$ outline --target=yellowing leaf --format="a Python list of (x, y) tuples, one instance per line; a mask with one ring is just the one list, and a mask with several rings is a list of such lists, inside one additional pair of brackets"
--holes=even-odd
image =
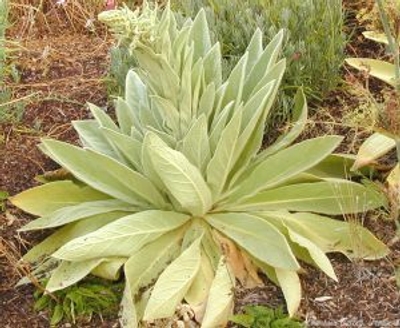
[(206, 220), (216, 229), (230, 238), (257, 259), (275, 267), (291, 270), (295, 270), (299, 269), (299, 265), (296, 260), (286, 240), (285, 236), (281, 233), (271, 224), (265, 220), (256, 216), (245, 213), (226, 213), (222, 214), (215, 214), (207, 215)]
[(394, 87), (395, 87), (395, 69), (396, 71), (395, 65), (391, 64), (391, 63), (380, 60), (367, 58), (345, 58), (346, 63), (355, 68), (359, 70), (366, 71), (372, 76), (377, 78), (384, 82), (385, 82)]
[(246, 255), (243, 254), (229, 238), (226, 238), (217, 232), (214, 232), (215, 239), (217, 240), (224, 255), (226, 263), (234, 276), (245, 288), (253, 288), (260, 285), (262, 283), (258, 277), (256, 273), (254, 276), (253, 272), (249, 272), (248, 269), (252, 270), (251, 264)]
[(169, 317), (173, 315), (177, 306), (181, 301), (189, 289), (200, 268), (201, 262), (201, 253), (200, 248), (201, 238), (199, 238), (163, 271), (155, 285), (145, 311), (143, 320), (147, 321), (152, 320)]
[(215, 277), (212, 283), (208, 299), (205, 313), (201, 327), (204, 328), (219, 328), (225, 327), (232, 312), (233, 308), (233, 302), (234, 296), (233, 291), (235, 279), (231, 274), (225, 262), (223, 257), (221, 257)]
[(393, 138), (391, 138), (379, 133), (375, 133), (365, 140), (361, 146), (357, 155), (356, 160), (351, 170), (355, 170), (360, 168), (371, 163), (375, 160), (387, 153), (395, 147), (395, 142)]

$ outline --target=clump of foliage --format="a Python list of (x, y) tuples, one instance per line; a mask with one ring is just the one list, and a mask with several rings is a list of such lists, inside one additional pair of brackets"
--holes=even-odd
[(244, 307), (244, 313), (235, 315), (229, 320), (241, 327), (248, 328), (303, 328), (306, 326), (304, 324), (284, 314), (282, 308), (274, 309), (262, 306), (247, 305), (249, 306)]
[[(281, 28), (286, 30), (283, 51), (283, 55), (287, 60), (287, 69), (284, 76), (282, 85), (283, 93), (278, 97), (279, 103), (279, 111), (274, 111), (274, 124), (279, 124), (287, 119), (293, 105), (292, 99), (298, 87), (302, 86), (307, 96), (315, 100), (321, 99), (324, 93), (336, 87), (340, 79), (339, 69), (344, 59), (344, 48), (346, 40), (343, 34), (342, 0), (308, 0), (304, 1), (282, 0), (270, 0), (266, 1), (258, 0), (194, 0), (174, 0), (170, 2), (173, 7), (180, 11), (183, 19), (196, 16), (200, 9), (205, 8), (206, 13), (213, 39), (220, 42), (223, 56), (223, 77), (228, 76), (241, 57), (257, 28), (263, 30), (263, 43), (269, 43)], [(127, 70), (120, 58), (133, 62), (126, 53), (123, 41), (113, 52), (112, 62), (117, 62), (111, 66), (119, 69), (111, 69), (111, 78), (119, 81), (124, 80)]]
[(95, 314), (104, 316), (114, 314), (118, 311), (119, 303), (121, 299), (123, 287), (122, 283), (107, 283), (99, 279), (92, 278), (51, 294), (44, 294), (45, 290), (37, 289), (34, 294), (35, 302), (34, 308), (36, 311), (47, 310), (50, 312), (50, 323), (52, 327), (58, 325), (62, 320), (75, 323), (79, 320), (89, 320)]
[(285, 70), (285, 60), (278, 60), (283, 40), (281, 32), (264, 48), (261, 30), (256, 30), (244, 54), (227, 78), (223, 79), (221, 45), (212, 42), (204, 11), (180, 26), (168, 7), (160, 17), (147, 6), (140, 12), (132, 12), (127, 9), (103, 12), (100, 17), (128, 47), (138, 61), (138, 67), (127, 74), (125, 98), (116, 100), (116, 124), (100, 107), (89, 105), (94, 119), (73, 122), (83, 147), (44, 138), (39, 148), (70, 173), (71, 177), (32, 188), (12, 198), (14, 204), (39, 218), (24, 226), (23, 231), (60, 227), (58, 231), (30, 250), (23, 258), (36, 265), (33, 275), (49, 274), (46, 290), (53, 292), (71, 286), (90, 273), (115, 280), (123, 267), (125, 280), (121, 323), (123, 327), (138, 327), (141, 323), (171, 317), (183, 300), (193, 308), (202, 327), (216, 327), (225, 325), (233, 309), (233, 289), (237, 278), (245, 287), (263, 284), (257, 273), (262, 272), (282, 288), (290, 316), (296, 312), (301, 298), (299, 259), (319, 268), (333, 279), (337, 279), (326, 252), (340, 252), (351, 258), (355, 256), (371, 260), (388, 254), (388, 248), (363, 227), (359, 228), (360, 243), (353, 249), (352, 230), (348, 223), (332, 219), (327, 216), (364, 211), (385, 204), (384, 197), (367, 187), (344, 179), (343, 157), (331, 154), (343, 139), (338, 136), (323, 136), (292, 145), (307, 123), (307, 108), (304, 96), (300, 91), (295, 98), (294, 125), (270, 147), (261, 151), (265, 125)]

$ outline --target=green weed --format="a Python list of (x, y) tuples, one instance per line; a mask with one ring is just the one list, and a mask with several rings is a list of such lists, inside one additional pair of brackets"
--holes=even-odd
[(230, 320), (241, 327), (250, 328), (303, 328), (306, 326), (297, 320), (289, 317), (285, 314), (283, 312), (282, 308), (274, 309), (269, 308), (264, 306), (257, 306), (252, 305), (244, 307), (244, 314), (238, 314), (233, 316)]
[(5, 201), (8, 197), (9, 196), (7, 192), (0, 190), (0, 212), (3, 212), (5, 209)]
[(74, 323), (78, 320), (90, 319), (95, 314), (106, 316), (117, 312), (122, 295), (123, 284), (106, 282), (100, 279), (95, 278), (91, 278), (87, 280), (63, 290), (57, 291), (51, 294), (45, 294), (43, 289), (39, 289), (34, 293), (35, 302), (34, 309), (37, 311), (48, 310), (50, 314), (50, 322), (51, 326), (55, 326), (63, 320)]

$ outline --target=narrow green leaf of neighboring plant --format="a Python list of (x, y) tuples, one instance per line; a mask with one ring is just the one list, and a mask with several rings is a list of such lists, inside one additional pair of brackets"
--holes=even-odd
[(169, 191), (181, 205), (186, 210), (192, 214), (201, 216), (209, 210), (212, 204), (211, 193), (198, 168), (191, 164), (183, 154), (169, 147), (159, 138), (154, 134), (148, 134), (149, 142), (149, 150), (152, 161), (157, 173)]
[(225, 259), (221, 256), (218, 266), (215, 277), (212, 283), (202, 324), (202, 328), (206, 328), (225, 327), (232, 312), (234, 298), (233, 289), (235, 286), (235, 279), (229, 271)]
[[(163, 197), (151, 182), (144, 176), (113, 159), (90, 150), (85, 150), (75, 146), (62, 142), (54, 140), (43, 140), (42, 144), (54, 160), (67, 169), (78, 178), (94, 188), (112, 196), (116, 198), (132, 204), (141, 204), (145, 201), (160, 208), (165, 208), (166, 204)], [(88, 165), (88, 163), (95, 163), (95, 165)]]
[(303, 172), (317, 164), (330, 154), (339, 144), (343, 138), (338, 136), (325, 136), (304, 141), (281, 151), (267, 158), (253, 169), (251, 171), (248, 176), (236, 189), (228, 198), (231, 202), (243, 198), (248, 198), (256, 194), (260, 191), (268, 189), (278, 185), (295, 176)]
[(147, 243), (152, 241), (164, 234), (181, 226), (189, 220), (189, 216), (175, 212), (162, 211), (156, 210), (149, 210), (126, 216), (101, 228), (94, 232), (73, 240), (66, 244), (55, 253), (53, 255), (54, 257), (71, 261), (80, 261), (93, 259), (103, 257), (129, 257), (137, 251)]
[(275, 188), (261, 192), (254, 196), (230, 205), (228, 204), (222, 208), (232, 211), (236, 211), (281, 210), (307, 212), (307, 211), (325, 214), (337, 215), (349, 213), (356, 213), (361, 212), (379, 207), (385, 205), (385, 196), (379, 194), (375, 191), (360, 184), (340, 179), (331, 179), (333, 180), (311, 183), (301, 183)]
[(301, 297), (301, 287), (300, 280), (296, 271), (284, 270), (279, 268), (275, 268), (276, 277), (283, 292), (286, 302), (289, 315), (292, 316), (296, 313), (300, 305)]
[(145, 311), (143, 320), (147, 321), (152, 320), (169, 317), (173, 315), (179, 302), (183, 299), (194, 279), (201, 265), (201, 249), (200, 251), (201, 236), (162, 272), (155, 285)]
[(65, 180), (49, 183), (23, 191), (17, 195), (10, 198), (12, 204), (31, 214), (39, 216), (46, 216), (57, 210), (67, 206), (71, 206), (78, 205), (83, 202), (111, 199), (110, 197), (90, 187), (83, 185), (79, 185), (71, 181)]
[(375, 59), (365, 58), (345, 58), (346, 63), (355, 68), (364, 71), (368, 72), (371, 76), (375, 77), (388, 84), (395, 87), (395, 65), (385, 61)]
[(220, 231), (246, 250), (257, 259), (270, 265), (276, 267), (289, 270), (296, 270), (300, 268), (283, 234), (271, 224), (265, 220), (256, 216), (245, 213), (226, 213), (222, 214), (215, 214), (207, 215), (206, 220), (216, 229)]
[(95, 259), (88, 261), (74, 262), (62, 261), (60, 265), (53, 271), (49, 280), (46, 286), (46, 290), (49, 292), (52, 292), (63, 289), (70, 286), (79, 281), (85, 277), (97, 266), (104, 260), (102, 259)]
[(371, 163), (375, 160), (384, 155), (394, 148), (395, 148), (396, 144), (394, 139), (379, 133), (375, 133), (369, 137), (364, 141), (359, 150), (357, 155), (356, 160), (352, 168), (354, 171), (362, 167)]

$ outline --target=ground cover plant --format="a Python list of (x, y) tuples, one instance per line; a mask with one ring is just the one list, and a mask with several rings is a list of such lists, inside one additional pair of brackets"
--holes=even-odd
[(245, 53), (226, 80), (222, 77), (220, 44), (212, 44), (204, 12), (200, 12), (194, 21), (179, 26), (168, 9), (158, 18), (156, 10), (144, 6), (143, 11), (133, 12), (127, 9), (106, 12), (100, 16), (120, 38), (127, 38), (138, 62), (138, 69), (127, 75), (125, 99), (118, 99), (116, 106), (117, 125), (100, 107), (89, 105), (94, 119), (75, 121), (73, 125), (84, 148), (51, 139), (43, 139), (40, 149), (69, 172), (62, 180), (49, 182), (12, 197), (12, 203), (30, 213), (41, 217), (24, 226), (23, 231), (63, 227), (25, 254), (24, 259), (37, 265), (33, 274), (51, 273), (46, 288), (50, 293), (71, 286), (90, 273), (109, 279), (118, 279), (120, 268), (124, 268), (126, 284), (122, 304), (122, 326), (135, 327), (142, 321), (151, 321), (172, 316), (183, 299), (196, 310), (196, 318), (205, 327), (225, 326), (232, 309), (235, 277), (246, 287), (262, 284), (256, 270), (261, 271), (282, 288), (289, 314), (294, 315), (299, 307), (301, 295), (298, 259), (317, 267), (333, 280), (337, 279), (326, 253), (340, 252), (349, 257), (376, 259), (387, 255), (388, 248), (363, 227), (357, 226), (359, 241), (355, 248), (351, 224), (332, 219), (327, 216), (356, 213), (385, 205), (385, 198), (372, 188), (343, 179), (345, 157), (331, 154), (343, 139), (338, 136), (322, 136), (291, 145), (304, 128), (307, 114), (305, 99), (301, 92), (296, 96), (295, 126), (269, 147), (260, 152), (265, 125), (285, 69), (285, 60), (278, 60), (283, 37), (281, 32), (264, 49), (260, 30), (256, 31)]

